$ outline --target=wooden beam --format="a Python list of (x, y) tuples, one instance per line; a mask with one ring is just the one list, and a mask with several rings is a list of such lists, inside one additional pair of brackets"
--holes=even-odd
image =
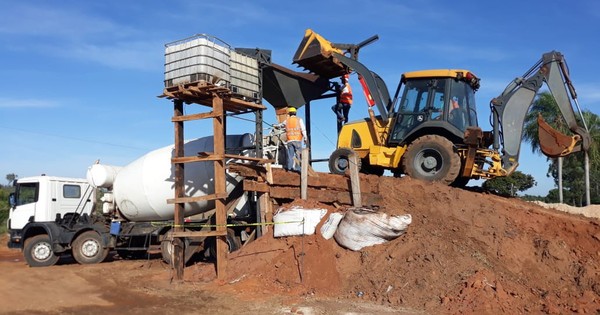
[[(183, 272), (185, 261), (183, 247), (183, 242), (179, 239), (175, 239), (172, 261), (177, 280), (183, 280)], [(178, 121), (174, 123), (174, 154), (175, 158), (184, 156), (184, 125), (182, 121)], [(185, 193), (184, 188), (185, 183), (184, 172), (184, 164), (173, 164), (174, 169), (175, 187), (174, 192), (175, 194), (174, 199), (183, 198)], [(174, 205), (174, 223), (175, 225), (174, 232), (183, 232), (184, 216), (184, 204), (179, 203)], [(174, 102), (174, 117), (179, 117), (183, 115), (183, 101), (175, 99)]]
[(189, 203), (201, 201), (212, 200), (216, 200), (223, 199), (227, 197), (227, 193), (225, 192), (226, 193), (210, 194), (201, 196), (191, 197), (181, 197), (167, 200), (167, 204), (176, 204)]
[[(214, 201), (216, 210), (215, 217), (217, 226), (216, 231), (225, 234), (216, 237), (217, 252), (216, 262), (217, 276), (220, 281), (226, 279), (227, 254), (228, 250), (225, 236), (227, 229), (225, 225), (227, 221), (225, 199), (218, 199)], [(216, 115), (213, 119), (214, 154), (218, 155), (225, 155), (224, 115), (223, 100), (219, 95), (213, 94), (212, 105), (213, 111)], [(224, 159), (219, 161), (214, 161), (214, 188), (217, 195), (227, 194), (226, 187), (226, 173), (225, 162)]]
[(196, 114), (184, 115), (172, 118), (172, 122), (185, 121), (197, 120), (209, 118), (213, 118), (215, 114), (213, 112), (210, 112), (206, 113), (200, 113)]
[(358, 164), (358, 158), (357, 154), (353, 152), (349, 157), (349, 161), (350, 163), (349, 167), (351, 183), (352, 203), (354, 207), (362, 207), (360, 184)]
[(301, 199), (306, 200), (308, 195), (307, 196), (308, 182), (308, 150), (307, 148), (303, 148), (301, 154), (301, 170), (300, 183)]
[(227, 235), (227, 231), (226, 230), (224, 231), (189, 231), (175, 232), (171, 233), (171, 236), (175, 238), (179, 237), (192, 238), (200, 238), (218, 236), (223, 236)]
[(269, 192), (269, 187), (268, 183), (264, 182), (260, 182), (249, 180), (243, 180), (244, 190), (248, 191), (265, 192)]
[[(332, 204), (336, 202), (341, 204), (352, 205), (352, 197), (350, 191), (340, 191), (317, 189), (313, 189), (309, 187), (308, 190), (308, 194), (311, 200), (315, 200), (323, 203)], [(280, 199), (287, 199), (291, 200), (296, 199), (299, 194), (299, 187), (289, 187), (271, 186), (269, 191), (271, 198)], [(366, 193), (362, 193), (361, 196), (363, 205), (380, 205), (383, 203), (383, 199), (380, 194)]]
[(171, 159), (171, 162), (175, 164), (176, 163), (188, 163), (194, 162), (215, 161), (219, 161), (223, 160), (224, 156), (225, 155), (221, 155), (211, 154), (209, 155), (195, 156), (175, 157)]

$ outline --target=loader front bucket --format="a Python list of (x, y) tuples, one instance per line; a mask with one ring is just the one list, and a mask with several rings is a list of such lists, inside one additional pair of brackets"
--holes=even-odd
[(329, 79), (342, 76), (347, 72), (346, 67), (332, 55), (333, 51), (343, 55), (343, 51), (334, 47), (332, 43), (328, 41), (310, 29), (307, 29), (304, 37), (293, 58), (293, 62), (306, 69), (322, 77)]
[(547, 156), (553, 158), (566, 156), (575, 151), (579, 151), (579, 148), (575, 148), (577, 144), (581, 139), (581, 136), (577, 135), (571, 136), (564, 134), (555, 129), (546, 122), (541, 115), (538, 115), (538, 135), (541, 151)]

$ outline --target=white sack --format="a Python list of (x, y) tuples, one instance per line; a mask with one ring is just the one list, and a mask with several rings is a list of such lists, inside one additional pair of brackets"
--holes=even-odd
[(324, 239), (328, 239), (332, 238), (337, 229), (338, 226), (343, 217), (343, 214), (339, 213), (335, 212), (337, 213), (331, 213), (328, 218), (327, 220), (322, 226), (320, 230), (321, 235)]
[(274, 229), (274, 237), (292, 236), (299, 235), (311, 235), (315, 233), (316, 227), (327, 212), (327, 209), (305, 209), (296, 206), (286, 210), (280, 208), (274, 216), (273, 220), (275, 224)]
[(375, 212), (371, 210), (354, 208), (347, 211), (344, 217), (341, 221), (334, 236), (335, 240), (342, 246), (348, 249), (357, 251), (365, 247), (380, 244), (396, 238), (403, 234), (412, 221), (411, 214), (396, 216), (391, 216), (384, 213)]

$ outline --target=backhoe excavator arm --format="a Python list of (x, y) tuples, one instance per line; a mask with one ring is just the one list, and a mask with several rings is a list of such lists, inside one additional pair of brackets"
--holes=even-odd
[[(540, 138), (540, 145), (543, 152), (550, 157), (564, 156), (580, 150), (587, 150), (590, 145), (590, 137), (587, 128), (579, 125), (571, 102), (571, 98), (576, 102), (576, 95), (575, 90), (570, 80), (564, 57), (560, 52), (552, 51), (543, 55), (541, 59), (528, 71), (521, 77), (517, 78), (509, 84), (502, 94), (491, 101), (491, 108), (493, 117), (494, 143), (494, 149), (498, 150), (502, 143), (502, 161), (503, 167), (510, 174), (517, 167), (524, 126), (524, 121), (528, 111), (537, 93), (545, 81), (569, 128), (576, 135), (572, 136), (562, 135), (547, 124), (541, 123), (540, 128), (540, 134), (545, 133)], [(585, 124), (580, 110), (581, 121)], [(581, 141), (576, 147), (575, 143)]]

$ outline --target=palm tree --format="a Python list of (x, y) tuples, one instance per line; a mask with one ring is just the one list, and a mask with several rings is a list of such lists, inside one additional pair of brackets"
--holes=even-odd
[[(522, 139), (525, 141), (530, 143), (532, 152), (535, 153), (541, 153), (541, 149), (538, 136), (538, 130), (537, 117), (541, 114), (545, 121), (558, 131), (565, 133), (568, 131), (568, 127), (565, 122), (553, 96), (550, 92), (545, 91), (545, 92), (540, 93), (534, 101), (525, 119), (525, 124)], [(559, 174), (558, 178), (559, 194), (559, 200), (561, 204), (563, 202), (562, 187), (562, 157), (554, 159), (547, 158), (554, 164), (558, 163), (558, 170)], [(549, 173), (552, 168), (552, 164), (549, 168)]]
[[(568, 127), (552, 95), (548, 92), (541, 92), (532, 105), (526, 117), (523, 135), (523, 140), (529, 142), (533, 153), (541, 153), (540, 143), (538, 137), (538, 129), (537, 118), (539, 113), (554, 129), (566, 134), (570, 134)], [(600, 149), (597, 142), (600, 141), (600, 117), (589, 111), (584, 111), (582, 114), (586, 122), (592, 141), (588, 154), (590, 165), (590, 172), (596, 180), (600, 174)], [(562, 190), (563, 182), (562, 180), (563, 162), (561, 157), (554, 159), (550, 159), (552, 163), (549, 168), (549, 174), (554, 170), (558, 170), (559, 201), (563, 202)], [(579, 163), (583, 163), (583, 157), (574, 157)], [(599, 187), (595, 187), (596, 196), (600, 189)], [(582, 125), (580, 121), (578, 125)]]

